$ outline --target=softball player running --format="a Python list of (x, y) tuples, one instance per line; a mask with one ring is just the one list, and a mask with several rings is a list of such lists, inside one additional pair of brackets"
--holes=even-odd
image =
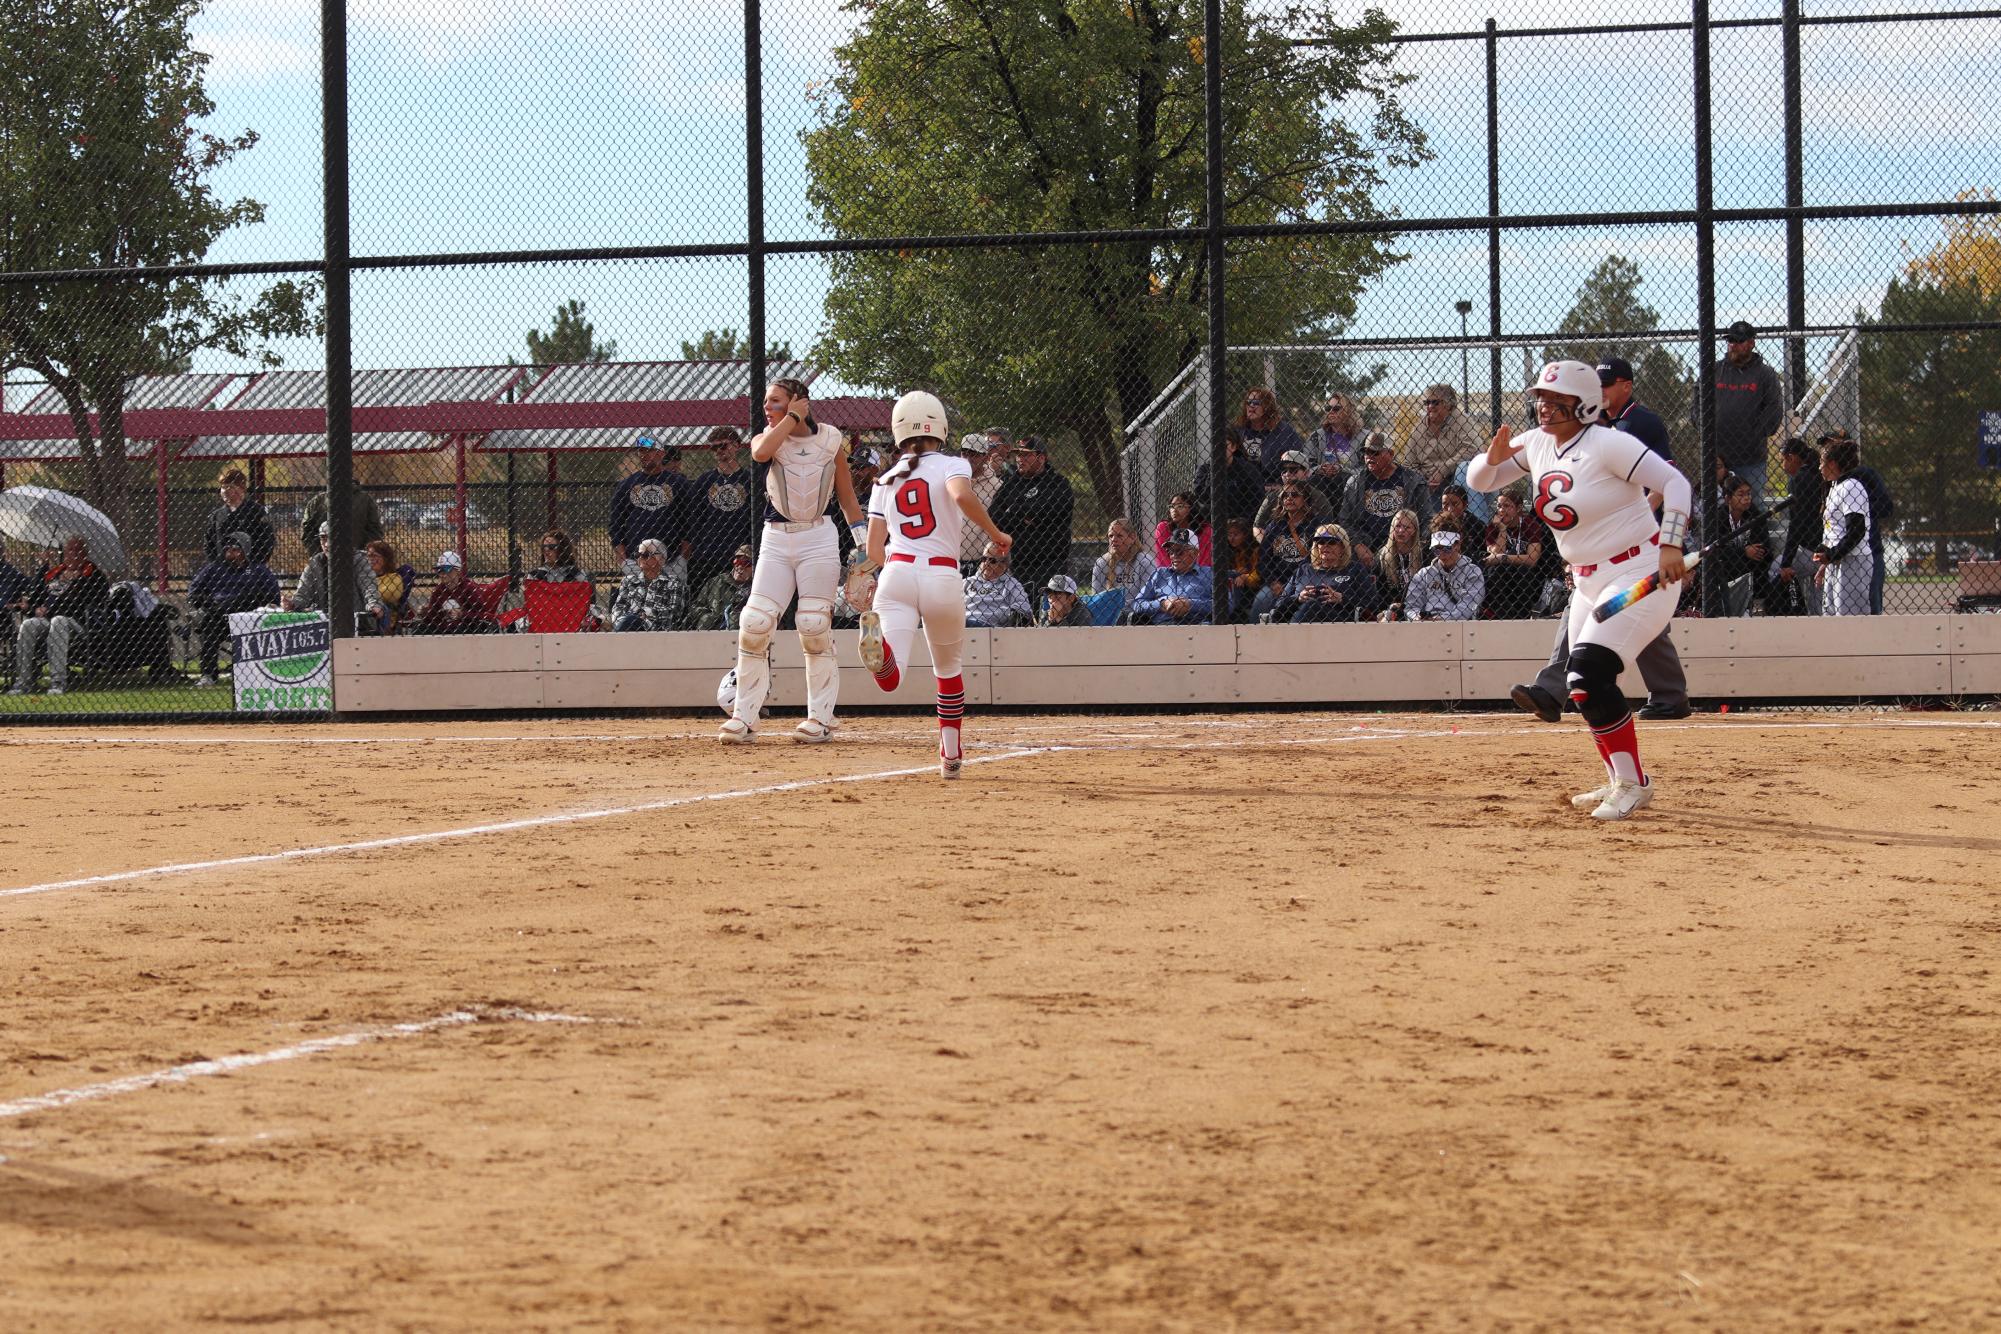
[(936, 678), (941, 777), (957, 779), (962, 763), (961, 725), (964, 697), (961, 664), (966, 611), (958, 561), (964, 524), (969, 519), (1005, 554), (1012, 538), (1000, 530), (973, 491), (972, 470), (966, 460), (937, 453), (947, 433), (945, 408), (934, 395), (919, 390), (900, 397), (893, 411), (892, 430), (900, 457), (880, 477), (869, 500), (868, 559), (883, 566), (871, 610), (861, 615), (860, 655), (883, 691), (896, 690), (917, 627), (922, 623)]
[[(1666, 584), (1681, 581), (1692, 489), (1680, 471), (1633, 436), (1596, 424), (1602, 408), (1602, 391), (1595, 369), (1569, 359), (1546, 364), (1532, 389), (1539, 426), (1515, 443), (1506, 424), (1495, 432), (1486, 455), (1471, 462), (1468, 485), (1493, 492), (1524, 476), (1533, 478), (1534, 512), (1550, 530), (1564, 559), (1572, 566), (1575, 584), (1568, 612), (1571, 650), (1567, 666), (1568, 692), (1591, 728), (1610, 780), (1606, 785), (1572, 799), (1599, 820), (1623, 820), (1652, 801), (1653, 785), (1640, 763), (1633, 717), (1617, 681), (1624, 666), (1666, 628), (1678, 599), (1672, 595), (1644, 596), (1602, 622), (1590, 614), (1601, 597), (1628, 588), (1657, 569)], [(1658, 524), (1646, 496), (1649, 488), (1665, 497)]]
[(773, 381), (763, 401), (768, 429), (752, 440), (752, 459), (768, 465), (764, 527), (750, 595), (740, 615), (735, 697), (731, 718), (723, 724), (718, 739), (725, 743), (751, 743), (770, 682), (769, 643), (796, 591), (798, 602), (795, 621), (805, 658), (808, 715), (793, 732), (794, 741), (816, 743), (831, 739), (839, 676), (832, 638), (832, 615), (840, 569), (837, 533), (826, 511), (830, 495), (836, 495), (858, 543), (865, 539), (862, 514), (848, 467), (843, 432), (813, 420), (804, 383), (790, 378)]

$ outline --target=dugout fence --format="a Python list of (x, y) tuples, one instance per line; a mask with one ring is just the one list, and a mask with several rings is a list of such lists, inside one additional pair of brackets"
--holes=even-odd
[[(756, 528), (756, 480), (708, 448), (715, 427), (749, 433), (770, 380), (799, 374), (867, 461), (897, 391), (922, 385), (946, 397), (957, 433), (1039, 438), (1064, 488), (1011, 480), (1021, 524), (1044, 523), (1018, 568), (1087, 580), (1112, 518), (1150, 529), (1208, 461), (1211, 515), (1224, 515), (1225, 434), (1257, 387), (1303, 443), (1337, 391), (1401, 445), (1426, 388), (1446, 384), (1482, 428), (1517, 414), (1526, 365), (1556, 352), (1626, 356), (1698, 480), (1731, 445), (1707, 384), (1727, 325), (1749, 321), (1781, 402), (1760, 480), (1783, 493), (1782, 440), (1850, 430), (1896, 501), (1884, 551), (1886, 614), (1959, 616), (2001, 604), (2001, 208), (1992, 195), (1998, 131), (1966, 110), (1992, 103), (2001, 11), (1976, 6), (1628, 1), (1562, 28), (1522, 3), (1470, 25), (1409, 6), (1359, 18), (1320, 4), (960, 5), (489, 6), (451, 19), (327, 4), (318, 10), (25, 13), (0, 97), (0, 209), (13, 221), (0, 257), (0, 552), (9, 563), (1, 720), (236, 714), (227, 636), (206, 686), (198, 626), (219, 604), (196, 597), (221, 473), (236, 465), (271, 521), (270, 573), (294, 597), (311, 555), (304, 511), (321, 490), (338, 551), (378, 524), (417, 613), (434, 600), (447, 552), (505, 616), (556, 529), (606, 617), (628, 572), (613, 504), (643, 437), (672, 446), (644, 519), (685, 547), (681, 625)], [(87, 532), (90, 563), (134, 589), (81, 610), (60, 681), (50, 672), (53, 539)], [(114, 52), (124, 102), (48, 96), (69, 48)], [(90, 505), (33, 520), (4, 518), (5, 495), (45, 487)], [(332, 641), (357, 634), (355, 580), (323, 578)], [(318, 393), (242, 397), (304, 371)], [(1760, 593), (1742, 611), (1797, 609)]]

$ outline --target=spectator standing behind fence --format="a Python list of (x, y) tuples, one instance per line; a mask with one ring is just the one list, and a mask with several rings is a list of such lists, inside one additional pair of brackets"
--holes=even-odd
[(446, 550), (438, 556), (435, 565), (437, 581), (429, 597), (414, 619), (413, 632), (419, 634), (461, 634), (494, 632), (498, 629), (497, 610), (510, 582), (504, 578), (488, 583), (478, 583), (466, 577), (461, 556), (456, 551)]
[(1819, 615), (1820, 599), (1812, 553), (1819, 544), (1826, 485), (1820, 474), (1820, 451), (1799, 438), (1789, 438), (1782, 449), (1781, 462), (1789, 481), (1786, 535), (1780, 551), (1778, 577), (1781, 587), (1791, 589), (1786, 608), (1794, 614)]
[[(961, 439), (960, 454), (971, 469), (970, 485), (974, 496), (990, 512), (1003, 480), (992, 464), (996, 443), (992, 433), (969, 433)], [(975, 525), (967, 524), (962, 527), (960, 558), (962, 575), (975, 573), (986, 542), (985, 533)]]
[(1404, 602), (1404, 618), (1414, 621), (1467, 621), (1477, 618), (1484, 599), (1485, 579), (1478, 564), (1464, 558), (1461, 552), (1462, 535), (1453, 527), (1441, 523), (1431, 535), (1429, 544), (1434, 559), (1413, 577)]
[(1251, 621), (1256, 597), (1262, 586), (1259, 564), (1261, 553), (1248, 520), (1234, 516), (1225, 524), (1225, 542), (1223, 558), (1229, 572), (1229, 596), (1228, 619), (1232, 624)]
[(9, 694), (22, 695), (34, 692), (45, 645), (50, 678), (49, 695), (65, 694), (71, 647), (80, 639), (91, 616), (106, 606), (110, 591), (109, 582), (89, 559), (86, 542), (80, 537), (66, 536), (62, 542), (60, 563), (45, 567), (40, 587), (29, 592), (24, 610), (27, 614), (16, 635), (15, 680)]
[(1426, 555), (1421, 543), (1421, 526), (1415, 510), (1402, 509), (1391, 520), (1389, 536), (1372, 555), (1366, 546), (1356, 543), (1354, 554), (1360, 562), (1371, 565), (1377, 581), (1379, 598), (1385, 603), (1400, 602), (1405, 598), (1410, 581), (1426, 562)]
[(693, 480), (687, 525), (690, 549), (683, 587), (700, 589), (715, 575), (728, 570), (734, 550), (753, 535), (750, 508), (753, 474), (743, 455), (743, 438), (736, 429), (724, 426), (711, 430), (706, 440), (712, 452), (712, 467)]
[(1074, 499), (1069, 481), (1047, 466), (1046, 447), (1038, 437), (1025, 437), (1015, 449), (1016, 474), (1006, 479), (996, 494), (990, 513), (995, 525), (1013, 537), (1013, 567), (1022, 582), (1040, 588), (1052, 574), (1066, 572), (1070, 546)]
[(1280, 492), (1280, 506), (1274, 521), (1260, 544), (1259, 573), (1264, 586), (1253, 601), (1252, 616), (1261, 617), (1272, 610), (1294, 573), (1309, 557), (1314, 524), (1310, 516), (1310, 501), (1305, 486), (1286, 485)]
[(648, 538), (638, 544), (638, 569), (624, 576), (612, 603), (610, 619), (613, 630), (618, 632), (665, 631), (679, 628), (685, 609), (686, 595), (685, 586), (679, 577), (667, 569), (668, 549), (660, 539)]
[(1402, 453), (1404, 464), (1418, 472), (1435, 497), (1441, 488), (1452, 480), (1458, 467), (1484, 451), (1487, 442), (1458, 404), (1456, 391), (1450, 385), (1434, 384), (1424, 390), (1420, 399), (1421, 418), (1405, 442)]
[(1094, 561), (1091, 574), (1092, 591), (1099, 595), (1116, 588), (1124, 594), (1124, 608), (1129, 610), (1155, 565), (1147, 558), (1131, 519), (1121, 517), (1110, 521), (1107, 532), (1107, 551)]
[(281, 593), (276, 577), (264, 562), (250, 559), (256, 541), (249, 533), (238, 531), (223, 536), (221, 558), (205, 564), (191, 579), (188, 591), (189, 606), (196, 614), (196, 629), (199, 645), (199, 686), (210, 687), (218, 684), (220, 647), (229, 632), (229, 615), (277, 605)]
[(642, 434), (634, 441), (639, 467), (619, 482), (612, 496), (607, 534), (620, 565), (635, 559), (639, 544), (650, 537), (663, 541), (672, 558), (686, 559), (692, 549), (687, 532), (692, 488), (687, 479), (668, 467), (669, 453), (651, 434)]
[(1093, 623), (1089, 612), (1080, 601), (1076, 582), (1067, 575), (1055, 575), (1047, 582), (1045, 607), (1036, 624), (1044, 628), (1088, 628)]
[(1369, 619), (1374, 615), (1378, 596), (1375, 578), (1369, 569), (1352, 559), (1347, 533), (1338, 524), (1328, 523), (1316, 527), (1309, 561), (1295, 571), (1273, 609), (1272, 621), (1294, 624), (1344, 622)]
[(1418, 517), (1420, 541), (1434, 510), (1432, 492), (1421, 475), (1398, 462), (1393, 448), (1384, 432), (1370, 431), (1362, 443), (1364, 467), (1349, 483), (1341, 508), (1341, 524), (1357, 544), (1379, 549), (1388, 539), (1391, 519), (1401, 510), (1409, 509)]
[[(1754, 516), (1749, 480), (1730, 473), (1719, 488), (1722, 496), (1721, 512), (1712, 538), (1723, 542), (1711, 554), (1712, 569), (1703, 597), (1703, 614), (1707, 617), (1725, 617), (1732, 614), (1730, 588), (1739, 579), (1749, 578), (1749, 599), (1764, 604), (1768, 596), (1766, 573), (1772, 550), (1768, 520), (1762, 515)], [(1748, 599), (1744, 611), (1736, 614), (1748, 614)]]
[(1205, 506), (1194, 491), (1177, 492), (1169, 500), (1168, 517), (1157, 524), (1155, 534), (1155, 567), (1164, 567), (1171, 563), (1167, 548), (1167, 540), (1174, 531), (1185, 529), (1198, 535), (1200, 563), (1212, 563), (1213, 526), (1208, 519)]
[[(357, 549), (364, 548), (368, 542), (385, 539), (386, 533), (374, 498), (357, 484), (350, 484), (351, 535)], [(318, 536), (323, 525), (329, 527), (330, 499), (328, 491), (321, 491), (308, 499), (301, 516), (299, 534), (302, 547), (309, 552), (318, 550)]]
[[(1245, 453), (1242, 431), (1234, 425), (1225, 430), (1225, 463), (1222, 481), (1224, 489), (1224, 518), (1236, 517), (1253, 518), (1267, 499), (1264, 470)], [(1211, 463), (1206, 454), (1195, 469), (1190, 489), (1206, 509), (1211, 495)]]
[(1353, 402), (1347, 394), (1337, 393), (1329, 396), (1324, 409), (1321, 425), (1308, 437), (1306, 453), (1313, 465), (1314, 480), (1331, 493), (1344, 483), (1348, 474), (1361, 466), (1359, 447), (1365, 429)]
[(1869, 546), (1870, 510), (1867, 489), (1854, 474), (1860, 463), (1857, 443), (1847, 438), (1824, 438), (1820, 473), (1828, 485), (1822, 511), (1822, 538), (1812, 557), (1820, 569), (1816, 577), (1821, 586), (1823, 614), (1830, 616), (1857, 616), (1870, 614), (1869, 590), (1874, 560)]
[[(329, 577), (331, 525), (323, 521), (318, 530), (319, 552), (310, 559), (302, 571), (294, 592), (284, 603), (287, 610), (332, 613)], [(385, 609), (367, 552), (363, 550), (347, 552), (347, 576), (354, 581), (354, 606), (358, 622), (365, 618), (372, 625), (379, 625)]]
[[(1767, 468), (1767, 441), (1778, 430), (1784, 415), (1783, 391), (1778, 375), (1757, 353), (1753, 327), (1740, 319), (1725, 330), (1726, 355), (1709, 368), (1708, 378), (1715, 385), (1717, 454), (1729, 469), (1752, 484), (1754, 507), (1763, 508)], [(1698, 400), (1692, 418), (1700, 425), (1700, 404)]]
[(1522, 492), (1512, 488), (1500, 493), (1496, 502), (1496, 518), (1486, 527), (1480, 561), (1485, 581), (1484, 611), (1493, 618), (1518, 619), (1530, 617), (1541, 597), (1546, 574), (1545, 554), (1549, 549), (1546, 530), (1539, 520), (1525, 513)]
[(205, 562), (222, 560), (224, 541), (231, 533), (243, 533), (250, 542), (248, 558), (252, 564), (267, 565), (275, 546), (275, 532), (263, 505), (248, 496), (248, 477), (241, 468), (230, 467), (223, 470), (217, 479), (221, 502), (209, 515), (203, 541)]
[(1209, 622), (1213, 604), (1212, 571), (1197, 564), (1198, 542), (1195, 534), (1187, 529), (1169, 534), (1170, 564), (1153, 571), (1135, 604), (1131, 622), (1136, 625), (1189, 625)]
[(1280, 462), (1288, 452), (1305, 452), (1305, 442), (1281, 411), (1276, 394), (1270, 388), (1256, 387), (1245, 393), (1242, 413), (1235, 423), (1241, 434), (1246, 454), (1262, 470), (1265, 488), (1281, 485)]
[(978, 572), (964, 580), (963, 589), (967, 626), (1000, 627), (1031, 624), (1035, 617), (1024, 586), (1010, 570), (1010, 555), (990, 541), (984, 549)]
[(711, 577), (699, 591), (692, 616), (693, 628), (701, 630), (735, 630), (738, 626), (740, 614), (750, 594), (754, 569), (752, 548), (746, 544), (736, 548), (729, 568)]
[[(1281, 492), (1286, 486), (1299, 485), (1307, 490), (1310, 522), (1316, 527), (1321, 524), (1334, 522), (1342, 489), (1338, 486), (1330, 493), (1311, 481), (1306, 454), (1295, 451), (1285, 456), (1280, 462)], [(1260, 539), (1277, 511), (1280, 491), (1269, 495), (1259, 510), (1253, 523), (1253, 535)]]

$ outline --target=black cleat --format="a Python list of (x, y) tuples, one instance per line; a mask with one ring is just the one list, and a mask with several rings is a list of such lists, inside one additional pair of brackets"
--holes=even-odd
[(1641, 708), (1637, 715), (1641, 720), (1657, 721), (1680, 720), (1689, 718), (1692, 714), (1692, 708), (1685, 703), (1679, 706), (1669, 706), (1650, 703)]
[(1534, 715), (1546, 723), (1558, 723), (1562, 715), (1562, 706), (1552, 695), (1534, 684), (1521, 684), (1511, 688), (1510, 697), (1517, 707)]

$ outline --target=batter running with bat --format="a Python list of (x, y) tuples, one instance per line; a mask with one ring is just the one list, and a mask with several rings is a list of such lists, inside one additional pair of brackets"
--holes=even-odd
[[(1692, 487), (1677, 469), (1633, 436), (1596, 424), (1602, 408), (1602, 390), (1594, 368), (1567, 359), (1544, 366), (1531, 390), (1539, 426), (1515, 443), (1506, 424), (1496, 430), (1486, 454), (1468, 468), (1468, 486), (1493, 492), (1524, 476), (1532, 478), (1535, 513), (1553, 534), (1560, 552), (1573, 569), (1574, 588), (1567, 613), (1571, 647), (1566, 676), (1569, 693), (1591, 728), (1609, 778), (1604, 786), (1574, 797), (1573, 804), (1601, 820), (1623, 820), (1652, 801), (1654, 786), (1640, 762), (1633, 716), (1617, 681), (1626, 664), (1668, 626), (1677, 598), (1640, 596), (1604, 621), (1592, 617), (1594, 604), (1623, 593), (1657, 570), (1662, 583), (1682, 580)], [(1650, 489), (1665, 497), (1658, 525), (1646, 495)]]
[(964, 702), (962, 657), (966, 612), (958, 559), (965, 522), (977, 525), (1004, 556), (1012, 544), (973, 491), (971, 466), (964, 460), (937, 453), (948, 432), (944, 407), (933, 394), (915, 390), (899, 399), (892, 412), (892, 431), (900, 456), (879, 478), (869, 501), (868, 560), (883, 567), (871, 610), (861, 615), (860, 656), (883, 691), (896, 690), (916, 631), (922, 623), (936, 679), (940, 772), (946, 780), (959, 777), (963, 753), (961, 731)]

